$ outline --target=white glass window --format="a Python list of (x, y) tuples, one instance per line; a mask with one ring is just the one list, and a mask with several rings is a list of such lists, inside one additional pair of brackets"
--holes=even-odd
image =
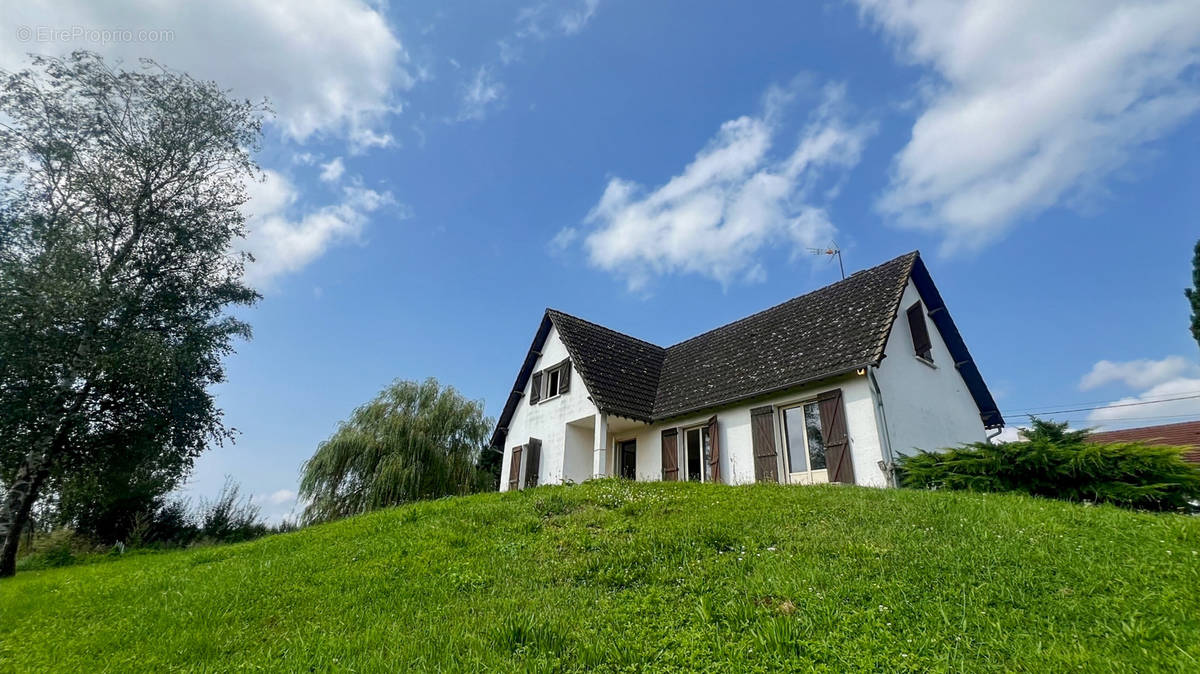
[(788, 470), (793, 482), (827, 482), (826, 460), (819, 404), (814, 401), (786, 408), (782, 416), (783, 429), (783, 437), (786, 444), (786, 454), (788, 462)]

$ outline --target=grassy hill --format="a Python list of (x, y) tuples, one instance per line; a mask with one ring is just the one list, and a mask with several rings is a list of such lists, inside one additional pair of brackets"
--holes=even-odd
[(1143, 514), (1018, 497), (835, 487), (736, 487), (603, 481), (570, 487), (546, 487), (517, 494), (491, 494), (412, 505), (245, 544), (130, 557), (107, 563), (22, 574), (0, 583), (0, 670), (98, 671), (235, 669), (397, 671), (416, 669), (661, 669), (729, 671), (808, 670), (1094, 670), (1099, 671), (1200, 670), (1200, 518)]

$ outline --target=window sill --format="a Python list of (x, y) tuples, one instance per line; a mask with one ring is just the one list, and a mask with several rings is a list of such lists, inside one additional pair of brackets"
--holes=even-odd
[(914, 355), (915, 359), (925, 365), (933, 369), (938, 369), (938, 367), (933, 361), (918, 355)]
[(536, 404), (542, 404), (546, 402), (554, 400), (562, 397), (562, 393), (552, 396), (548, 397), (539, 399)]

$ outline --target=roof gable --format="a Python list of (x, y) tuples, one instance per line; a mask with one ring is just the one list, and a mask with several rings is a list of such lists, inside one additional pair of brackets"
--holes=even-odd
[(576, 368), (587, 387), (597, 408), (616, 415), (647, 422), (651, 420), (665, 350), (661, 347), (553, 309), (548, 309), (546, 314), (553, 323)]

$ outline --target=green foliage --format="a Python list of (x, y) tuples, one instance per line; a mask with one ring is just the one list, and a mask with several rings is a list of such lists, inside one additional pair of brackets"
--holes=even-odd
[(1194, 671), (1200, 654), (1200, 518), (1075, 504), (1011, 494), (876, 489), (841, 486), (720, 485), (603, 480), (577, 485), (425, 501), (237, 545), (125, 557), (119, 561), (28, 573), (0, 582), (0, 662), (13, 671), (80, 671), (104, 662), (116, 669), (230, 671), (828, 671)]
[[(131, 70), (114, 69), (95, 53), (77, 52), (63, 58), (32, 57), (31, 69), (0, 75), (0, 281), (0, 479), (8, 489), (0, 503), (0, 575), (11, 574), (16, 536), (41, 490), (57, 491), (66, 510), (62, 518), (106, 536), (133, 526), (127, 509), (146, 506), (146, 491), (160, 495), (174, 487), (209, 443), (230, 439), (209, 387), (224, 380), (223, 360), (237, 339), (249, 337), (250, 326), (225, 312), (232, 306), (253, 304), (259, 295), (242, 281), (247, 256), (235, 252), (245, 231), (246, 182), (262, 175), (252, 158), (261, 134), (262, 105), (232, 99), (216, 85), (148, 63)], [(121, 486), (137, 483), (139, 493), (120, 493)]]
[(1110, 503), (1126, 507), (1153, 510), (1191, 510), (1200, 498), (1200, 468), (1182, 459), (1180, 448), (1132, 443), (1095, 444), (1087, 441), (1087, 431), (1068, 431), (1066, 423), (1054, 423), (1034, 418), (1030, 429), (1022, 431), (1022, 440), (997, 444), (981, 442), (937, 452), (924, 451), (902, 458), (899, 463), (901, 482), (905, 487), (958, 489), (985, 492), (1017, 492), (1078, 502)]
[(304, 466), (299, 489), (300, 498), (310, 501), (303, 518), (308, 522), (325, 521), (411, 501), (467, 493), (488, 488), (492, 478), (477, 467), (481, 450), (487, 441), (492, 421), (484, 416), (482, 403), (468, 400), (451, 387), (442, 387), (431, 377), (420, 383), (397, 380), (370, 402), (356, 409), (329, 439), (323, 442)]
[(1191, 311), (1190, 322), (1190, 330), (1194, 339), (1200, 344), (1200, 241), (1197, 241), (1194, 249), (1194, 253), (1192, 265), (1193, 286), (1184, 290), (1185, 295), (1189, 301)]

